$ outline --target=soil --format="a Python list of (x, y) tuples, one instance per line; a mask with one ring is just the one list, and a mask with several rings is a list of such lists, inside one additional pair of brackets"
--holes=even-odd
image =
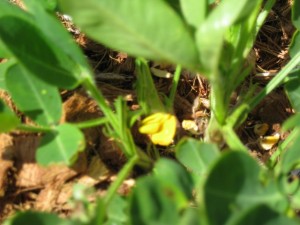
[[(96, 189), (95, 193), (89, 197), (90, 201), (94, 200), (96, 196), (102, 196), (111, 182), (115, 179), (117, 172), (122, 166), (126, 159), (113, 141), (104, 135), (102, 127), (96, 127), (83, 130), (87, 141), (87, 146), (84, 152), (79, 156), (78, 160), (72, 168), (60, 165), (54, 165), (46, 168), (39, 165), (35, 162), (35, 152), (42, 134), (38, 134), (16, 131), (0, 135), (0, 223), (17, 211), (30, 209), (57, 213), (62, 216), (69, 216), (75, 210), (69, 203), (72, 193), (73, 185), (79, 183)], [(127, 102), (128, 107), (132, 110), (138, 109), (134, 87), (135, 78), (134, 65), (134, 59), (125, 53), (114, 51), (92, 41), (76, 29), (71, 22), (60, 16), (63, 23), (83, 50), (95, 72), (95, 78), (100, 89), (109, 103), (111, 104), (117, 96), (122, 95)], [(265, 86), (272, 76), (262, 77), (256, 75), (263, 72), (268, 72), (272, 75), (278, 71), (289, 61), (288, 48), (294, 29), (290, 20), (290, 10), (291, 0), (278, 0), (263, 26), (258, 36), (250, 58), (255, 63), (255, 67), (245, 82), (239, 89), (241, 91), (254, 83), (258, 85), (258, 90)], [(267, 149), (260, 144), (261, 136), (270, 136), (280, 134), (279, 141), (284, 140), (288, 134), (280, 131), (281, 123), (294, 113), (282, 87), (279, 87), (264, 99), (249, 115), (246, 121), (237, 131), (241, 139), (249, 149), (250, 153), (262, 162), (266, 161), (276, 150), (277, 143)], [(180, 125), (183, 120), (199, 118), (208, 119), (209, 111), (209, 85), (205, 79), (187, 71), (183, 71), (175, 101), (175, 113)], [(64, 114), (62, 121), (77, 122), (104, 116), (93, 100), (80, 87), (72, 91), (60, 91), (63, 100)], [(32, 122), (18, 111), (8, 94), (0, 89), (0, 96), (20, 117), (24, 123), (30, 124)], [(167, 94), (171, 86), (171, 80), (154, 76), (156, 86), (159, 92)], [(125, 181), (119, 190), (120, 194), (127, 194), (134, 183), (136, 174)], [(139, 134), (135, 125), (132, 131), (137, 144), (143, 148), (146, 147), (147, 139)], [(152, 61), (151, 66), (162, 71), (173, 72), (174, 66), (160, 64), (156, 65)], [(177, 140), (185, 134), (201, 138), (201, 133), (196, 135), (183, 130), (179, 124)], [(202, 107), (194, 107), (195, 98), (203, 102)], [(233, 97), (233, 104), (239, 96), (239, 91)], [(11, 1), (20, 4), (20, 1)], [(205, 128), (205, 124), (200, 130)]]

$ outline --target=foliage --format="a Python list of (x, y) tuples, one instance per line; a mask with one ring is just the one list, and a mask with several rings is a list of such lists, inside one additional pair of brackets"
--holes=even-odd
[[(292, 19), (297, 30), (290, 48), (291, 61), (260, 93), (253, 97), (253, 88), (249, 90), (235, 108), (231, 109), (229, 103), (232, 92), (244, 81), (250, 69), (244, 67), (247, 56), (253, 45), (258, 29), (274, 3), (270, 0), (263, 4), (261, 0), (223, 0), (219, 4), (206, 0), (197, 1), (179, 0), (170, 1), (156, 0), (133, 0), (129, 1), (111, 0), (90, 0), (82, 1), (60, 0), (46, 0), (40, 1), (24, 0), (27, 11), (0, 0), (0, 56), (9, 60), (0, 65), (0, 87), (8, 91), (19, 110), (36, 124), (31, 126), (22, 124), (14, 113), (1, 100), (0, 111), (1, 133), (16, 129), (44, 133), (36, 157), (39, 164), (61, 163), (72, 165), (79, 151), (84, 149), (85, 143), (81, 128), (103, 125), (108, 136), (112, 137), (122, 150), (128, 160), (108, 190), (106, 195), (94, 204), (88, 203), (83, 197), (79, 200), (85, 204), (83, 217), (66, 220), (51, 214), (34, 212), (19, 213), (5, 224), (15, 225), (25, 221), (32, 224), (232, 224), (298, 224), (294, 211), (300, 207), (298, 178), (289, 183), (287, 174), (299, 165), (300, 157), (298, 152), (299, 134), (299, 113), (286, 122), (286, 129), (293, 129), (289, 138), (280, 145), (276, 157), (280, 154), (281, 159), (277, 164), (277, 158), (272, 158), (264, 168), (250, 157), (234, 130), (243, 122), (249, 112), (269, 93), (284, 82), (286, 91), (296, 111), (299, 112), (299, 69), (294, 69), (300, 62), (299, 8), (300, 1), (294, 0)], [(187, 138), (175, 143), (175, 160), (161, 158), (156, 160), (135, 145), (130, 129), (139, 117), (147, 115), (140, 132), (158, 136), (159, 141), (149, 138), (156, 144), (170, 145), (175, 131), (175, 119), (171, 111), (181, 67), (203, 74), (209, 80), (211, 87), (211, 119), (203, 141)], [(121, 97), (114, 102), (114, 111), (107, 105), (105, 99), (93, 80), (93, 74), (81, 51), (54, 15), (57, 8), (72, 17), (76, 25), (91, 38), (111, 48), (126, 52), (138, 58), (136, 63), (138, 75), (137, 92), (141, 110), (130, 113)], [(104, 113), (105, 117), (77, 124), (61, 123), (62, 103), (59, 94), (59, 88), (74, 89), (80, 85), (85, 88)], [(162, 101), (155, 89), (147, 64), (146, 60), (166, 61), (178, 65), (171, 94)], [(118, 196), (116, 190), (136, 165), (148, 170), (153, 167), (147, 176), (139, 178), (130, 195), (125, 197)], [(219, 151), (223, 142), (229, 146), (226, 152)], [(162, 142), (165, 133), (171, 134), (166, 143)], [(155, 125), (149, 123), (149, 118), (154, 118)]]

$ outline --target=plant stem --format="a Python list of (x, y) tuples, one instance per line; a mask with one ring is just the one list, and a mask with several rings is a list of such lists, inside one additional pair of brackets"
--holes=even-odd
[(249, 102), (249, 107), (248, 112), (252, 111), (262, 100), (262, 99), (277, 87), (283, 82), (285, 78), (300, 62), (300, 52), (298, 52), (283, 69), (266, 85), (264, 89), (260, 92)]
[(53, 128), (49, 127), (42, 127), (27, 125), (23, 124), (19, 124), (21, 125), (18, 125), (16, 129), (19, 130), (31, 132), (38, 132), (36, 133), (43, 132), (49, 132), (54, 130)]
[(112, 124), (113, 127), (116, 127), (118, 123), (118, 122), (116, 118), (113, 114), (112, 110), (110, 108), (107, 104), (104, 97), (100, 91), (99, 91), (94, 83), (91, 79), (88, 78), (84, 80), (84, 81), (82, 84), (87, 91), (88, 91), (92, 98), (96, 101), (103, 112), (108, 121)]
[(129, 159), (129, 160), (124, 166), (118, 174), (117, 178), (110, 186), (104, 198), (104, 201), (107, 206), (111, 200), (124, 180), (126, 179), (133, 168), (136, 164), (140, 158), (136, 155)]
[(176, 91), (178, 86), (179, 80), (181, 73), (182, 67), (179, 65), (177, 65), (174, 75), (173, 79), (173, 83), (170, 91), (169, 99), (167, 103), (167, 109), (171, 111), (173, 111), (173, 107), (175, 98)]
[(218, 75), (219, 76), (210, 76), (215, 80), (211, 80), (210, 100), (211, 114), (211, 115), (207, 129), (204, 139), (207, 141), (212, 142), (217, 144), (221, 144), (223, 140), (222, 139), (222, 131), (221, 127), (225, 125), (225, 120), (227, 112), (227, 109), (224, 103), (224, 94), (225, 96), (223, 84), (221, 83), (222, 77)]
[(238, 150), (245, 151), (247, 152), (248, 150), (241, 141), (235, 132), (232, 126), (230, 125), (226, 125), (222, 127), (222, 133), (225, 140), (231, 150)]
[[(80, 129), (90, 128), (91, 127), (98, 126), (104, 124), (108, 122), (108, 119), (106, 118), (96, 118), (98, 119), (94, 119), (82, 122), (76, 123), (70, 123), (74, 126)], [(34, 126), (23, 124), (21, 124), (17, 126), (18, 131), (19, 130), (31, 132), (49, 132), (55, 130), (51, 127), (44, 127)]]
[(267, 164), (266, 162), (268, 168), (275, 168), (275, 167), (280, 164), (277, 164), (278, 158), (279, 157), (281, 156), (283, 152), (294, 139), (299, 136), (299, 129), (294, 129), (283, 142), (279, 145), (278, 149), (274, 152), (267, 162)]
[(106, 117), (102, 117), (102, 118), (93, 119), (82, 122), (71, 124), (73, 125), (80, 129), (83, 129), (97, 126), (102, 125), (108, 122), (108, 119)]
[(225, 95), (225, 89), (223, 77), (219, 74), (217, 76), (213, 76), (215, 77), (214, 80), (211, 80), (211, 92), (210, 96), (211, 106), (211, 110), (214, 115), (213, 119), (217, 120), (218, 124), (222, 126), (225, 122), (226, 116), (228, 112), (228, 110), (225, 104), (225, 99), (224, 101)]
[[(136, 149), (130, 132), (124, 124), (125, 123), (126, 123), (123, 113), (124, 114), (122, 105), (122, 101), (120, 100), (116, 102), (119, 103), (115, 105), (118, 113), (114, 113), (111, 108), (110, 108), (106, 102), (104, 97), (97, 87), (91, 79), (86, 79), (83, 83), (83, 85), (89, 93), (94, 100), (95, 100), (103, 112), (105, 117), (106, 122), (108, 122), (111, 126), (115, 133), (118, 140), (120, 140), (121, 146), (122, 149), (125, 155), (130, 158), (131, 157), (136, 154)], [(98, 120), (99, 124), (105, 121), (100, 121)], [(85, 124), (82, 125), (85, 126)]]
[(263, 24), (265, 20), (269, 14), (272, 8), (276, 1), (274, 0), (268, 0), (265, 4), (263, 9), (259, 15), (257, 19), (256, 28), (256, 34), (258, 33)]

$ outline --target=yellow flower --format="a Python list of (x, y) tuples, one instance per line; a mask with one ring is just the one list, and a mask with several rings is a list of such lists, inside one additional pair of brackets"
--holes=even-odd
[(142, 121), (142, 125), (139, 129), (140, 133), (147, 134), (149, 135), (149, 137), (154, 144), (162, 145), (163, 146), (167, 146), (171, 144), (175, 135), (176, 129), (176, 120), (175, 116), (170, 114), (164, 113), (156, 113), (147, 117)]

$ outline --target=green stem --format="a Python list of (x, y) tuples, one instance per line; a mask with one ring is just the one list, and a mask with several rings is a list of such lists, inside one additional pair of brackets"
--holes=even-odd
[(136, 164), (137, 165), (145, 170), (150, 170), (153, 166), (153, 160), (150, 156), (140, 149), (138, 148), (136, 148), (136, 152), (139, 159)]
[(215, 79), (211, 81), (211, 92), (210, 96), (211, 104), (211, 110), (214, 115), (214, 117), (221, 126), (225, 124), (225, 122), (226, 116), (228, 111), (225, 102), (225, 90), (224, 86), (223, 79), (222, 75), (218, 74), (219, 75), (215, 76), (214, 75)]
[(294, 139), (299, 136), (299, 129), (294, 129), (283, 142), (279, 145), (278, 149), (274, 152), (267, 162), (267, 164), (266, 162), (268, 168), (274, 168), (278, 165), (280, 165), (281, 164), (277, 164), (278, 160), (278, 159), (282, 154), (283, 152)]
[(49, 132), (54, 130), (53, 128), (49, 127), (40, 127), (28, 125), (23, 124), (19, 124), (21, 125), (18, 125), (16, 129), (19, 130), (31, 132), (38, 132), (36, 133), (43, 132)]
[[(126, 121), (124, 120), (122, 112), (119, 112), (119, 114), (114, 113), (111, 108), (110, 108), (106, 102), (104, 97), (97, 87), (91, 79), (86, 79), (83, 83), (84, 88), (88, 91), (90, 95), (98, 104), (103, 113), (104, 113), (105, 119), (111, 126), (116, 134), (118, 140), (119, 139), (120, 140), (124, 154), (128, 157), (133, 157), (131, 156), (136, 154), (136, 152), (135, 146), (133, 143), (131, 133), (123, 126)], [(122, 103), (121, 101), (120, 104), (115, 106), (119, 108), (117, 110), (121, 111), (123, 110)], [(102, 120), (103, 121), (98, 120), (99, 123), (105, 122)], [(85, 126), (85, 124), (81, 124), (81, 126)]]
[(136, 155), (129, 159), (129, 160), (124, 166), (118, 174), (117, 178), (110, 186), (104, 198), (104, 201), (106, 205), (108, 205), (117, 191), (120, 186), (123, 182), (128, 176), (131, 171), (138, 161), (139, 159), (140, 158)]
[(169, 100), (167, 104), (167, 108), (168, 110), (173, 111), (173, 108), (175, 97), (176, 92), (178, 85), (181, 73), (182, 68), (179, 64), (176, 68), (173, 79), (173, 83), (170, 91)]
[(225, 85), (221, 83), (222, 77), (218, 75), (219, 76), (210, 76), (215, 78), (213, 79), (215, 80), (211, 80), (211, 88), (210, 99), (211, 115), (207, 129), (204, 139), (206, 141), (215, 143), (220, 144), (221, 138), (222, 140), (221, 128), (225, 123), (225, 115), (227, 114), (227, 110), (224, 103), (224, 95), (225, 95), (223, 86)]
[(249, 106), (248, 104), (242, 103), (241, 105), (237, 106), (237, 108), (227, 117), (226, 124), (227, 126), (231, 126), (232, 128), (236, 128), (242, 124), (246, 119), (247, 111), (248, 113)]
[[(108, 119), (106, 118), (96, 118), (98, 119), (94, 119), (78, 123), (71, 124), (80, 129), (90, 128), (91, 127), (102, 125), (108, 122)], [(55, 130), (51, 127), (41, 127), (28, 125), (24, 124), (19, 124), (16, 129), (19, 130), (31, 132), (49, 132)]]
[(263, 98), (267, 95), (282, 83), (287, 75), (300, 63), (300, 52), (298, 52), (283, 69), (266, 85), (265, 88), (250, 101), (249, 106), (248, 112), (250, 112), (261, 102)]
[(276, 1), (274, 0), (268, 0), (265, 4), (263, 9), (259, 15), (257, 19), (256, 28), (256, 34), (257, 34), (265, 21), (265, 20), (269, 14), (272, 8)]
[(104, 97), (100, 91), (98, 89), (94, 83), (91, 79), (85, 79), (83, 83), (82, 84), (84, 87), (89, 93), (92, 98), (96, 101), (103, 112), (108, 121), (112, 124), (113, 127), (116, 127), (118, 123), (118, 122), (112, 111), (106, 102)]
[(101, 117), (103, 118), (92, 119), (87, 121), (71, 124), (73, 125), (80, 129), (82, 129), (98, 126), (102, 125), (110, 121), (105, 117)]
[(131, 133), (129, 129), (125, 129), (127, 130), (121, 130), (119, 136), (123, 146), (124, 152), (127, 156), (129, 158), (130, 158), (137, 154), (137, 149), (133, 139)]
[(241, 141), (237, 135), (231, 125), (226, 125), (222, 127), (222, 133), (225, 140), (231, 150), (238, 150), (245, 151), (247, 152), (248, 150)]

